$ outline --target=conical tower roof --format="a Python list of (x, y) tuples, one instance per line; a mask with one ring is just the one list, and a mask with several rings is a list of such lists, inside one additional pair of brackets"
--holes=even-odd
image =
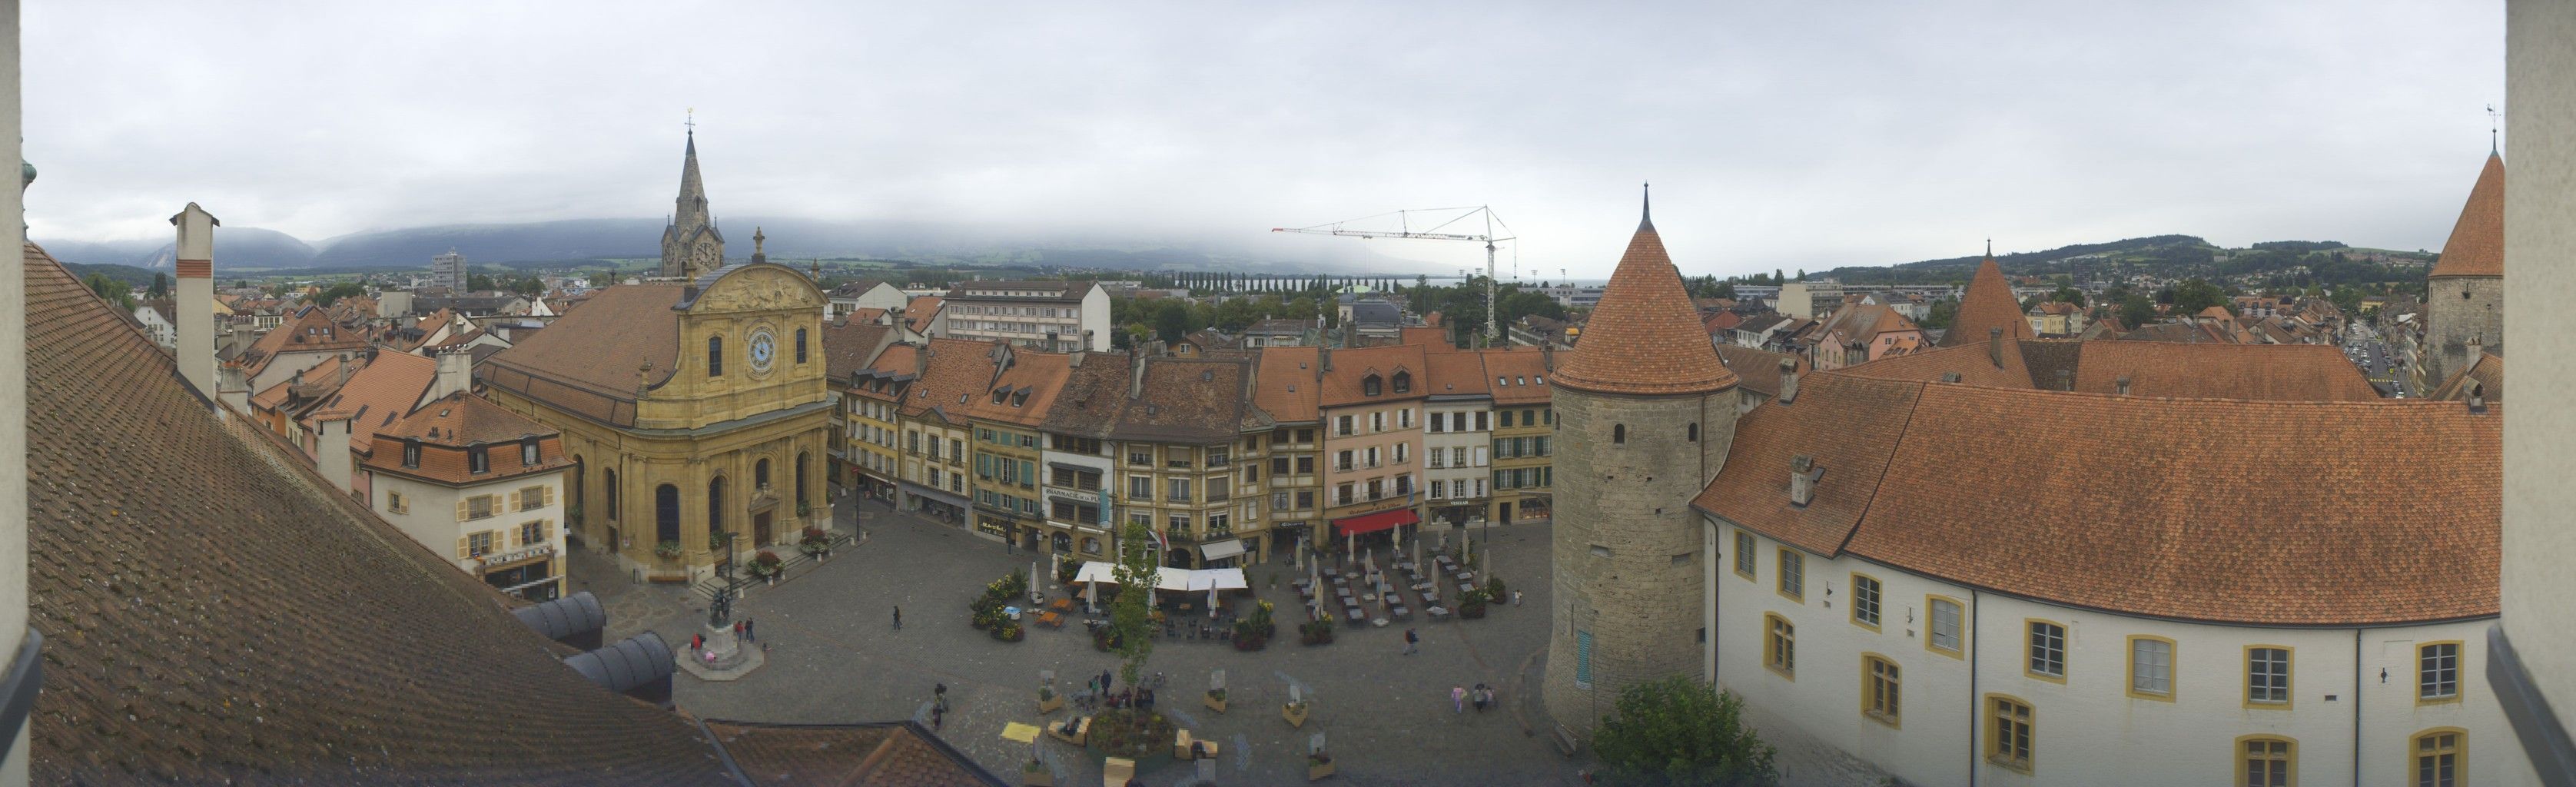
[(2020, 304), (1990, 253), (1979, 266), (1963, 296), (1952, 325), (1939, 344), (1944, 347), (1962, 346), (1987, 341), (1992, 328), (2002, 328), (2004, 338), (2035, 338)]
[(1636, 395), (1684, 395), (1712, 393), (1733, 387), (1738, 379), (1719, 359), (1675, 268), (1651, 223), (1650, 213), (1638, 228), (1583, 331), (1570, 360), (1557, 370), (1556, 385), (1591, 392)]
[(2503, 276), (2504, 206), (2504, 165), (2499, 154), (2490, 153), (2436, 264), (2428, 277), (2472, 276), (2499, 277)]

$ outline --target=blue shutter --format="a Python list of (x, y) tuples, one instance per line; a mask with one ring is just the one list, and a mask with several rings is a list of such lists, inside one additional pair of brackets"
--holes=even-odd
[(1593, 679), (1590, 658), (1592, 647), (1592, 635), (1587, 631), (1577, 631), (1576, 635), (1577, 645), (1576, 662), (1576, 682), (1580, 688), (1590, 688)]

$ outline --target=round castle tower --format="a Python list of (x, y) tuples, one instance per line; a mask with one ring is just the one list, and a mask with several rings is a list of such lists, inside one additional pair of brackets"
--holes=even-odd
[(1557, 435), (1551, 639), (1541, 699), (1557, 721), (1580, 732), (1593, 728), (1623, 686), (1679, 674), (1699, 676), (1704, 645), (1700, 641), (1704, 549), (1701, 521), (1689, 504), (1718, 472), (1727, 455), (1737, 413), (1737, 378), (1720, 361), (1652, 224), (1649, 211), (1626, 250), (1570, 359), (1556, 371), (1553, 398)]

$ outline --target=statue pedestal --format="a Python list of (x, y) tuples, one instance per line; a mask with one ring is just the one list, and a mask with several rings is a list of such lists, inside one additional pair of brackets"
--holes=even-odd
[(747, 645), (738, 641), (730, 625), (722, 626), (702, 626), (704, 645), (702, 649), (692, 651), (684, 647), (675, 657), (681, 669), (703, 680), (716, 681), (729, 681), (737, 679), (765, 664), (765, 653), (755, 645)]

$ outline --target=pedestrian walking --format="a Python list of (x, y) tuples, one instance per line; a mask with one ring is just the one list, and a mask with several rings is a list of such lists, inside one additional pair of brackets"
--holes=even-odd
[(934, 731), (938, 731), (942, 727), (944, 720), (944, 709), (935, 705), (931, 713), (931, 719), (933, 723)]
[(893, 628), (899, 631), (902, 626), (902, 618), (899, 605), (893, 607)]
[(1114, 676), (1112, 672), (1105, 670), (1100, 677), (1102, 692), (1108, 692), (1114, 689)]
[(1516, 607), (1522, 605), (1522, 591), (1518, 590), (1513, 590), (1511, 604)]
[(738, 641), (744, 639), (744, 622), (740, 621), (735, 621), (732, 625), (732, 632)]
[(755, 625), (756, 621), (755, 619), (746, 618), (742, 623), (744, 638), (748, 641), (757, 642)]
[(1418, 635), (1414, 629), (1409, 628), (1404, 631), (1405, 648), (1402, 653), (1405, 655), (1412, 655), (1418, 652)]
[(934, 705), (935, 709), (943, 711), (949, 706), (945, 698), (946, 688), (944, 683), (935, 684), (934, 695)]
[(1464, 710), (1466, 691), (1463, 686), (1453, 685), (1452, 694), (1454, 708), (1456, 713), (1463, 714)]

